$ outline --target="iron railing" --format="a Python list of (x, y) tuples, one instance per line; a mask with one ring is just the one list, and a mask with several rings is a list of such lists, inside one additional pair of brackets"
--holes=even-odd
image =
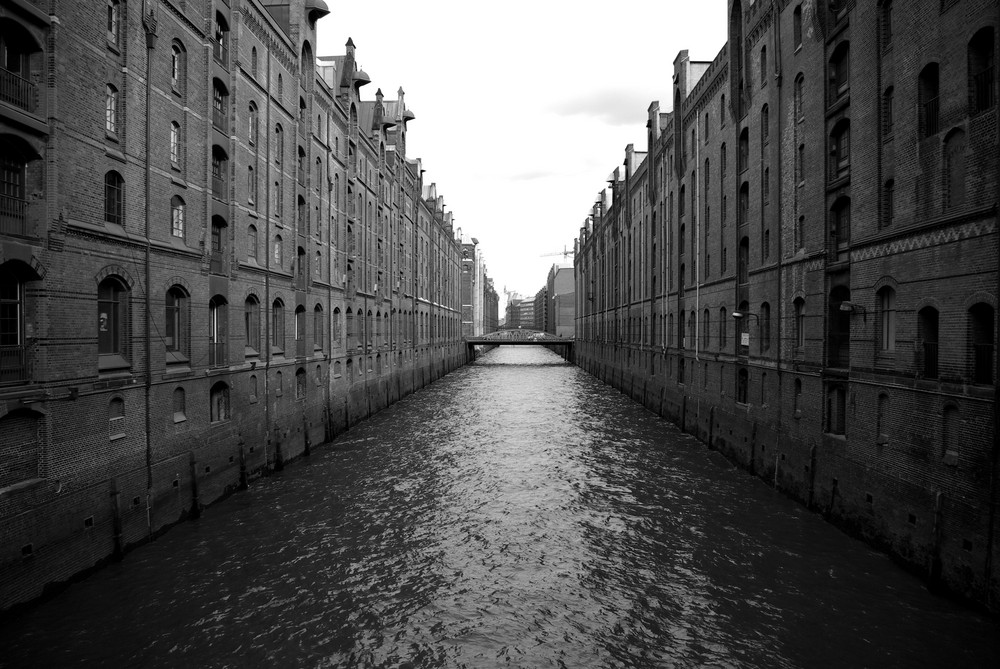
[(0, 68), (0, 100), (8, 103), (34, 114), (37, 98), (37, 86), (30, 81), (10, 71)]
[(0, 234), (7, 234), (27, 236), (27, 222), (26, 217), (27, 201), (23, 199), (7, 195), (0, 195)]
[(0, 346), (0, 383), (8, 383), (28, 380), (29, 376), (28, 359), (26, 346), (20, 345), (14, 346)]

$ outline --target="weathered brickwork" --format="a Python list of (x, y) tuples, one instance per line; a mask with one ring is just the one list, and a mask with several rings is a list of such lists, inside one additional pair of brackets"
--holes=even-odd
[(729, 0), (729, 40), (712, 62), (693, 62), (683, 50), (674, 61), (672, 111), (650, 104), (646, 152), (627, 147), (625, 161), (602, 191), (577, 240), (577, 362), (845, 529), (888, 551), (952, 592), (995, 608), (1000, 599), (997, 426), (998, 136), (996, 51), (1000, 9), (995, 1), (851, 2), (751, 3)]
[(27, 45), (3, 74), (18, 86), (14, 102), (0, 104), (0, 152), (12, 181), (4, 187), (0, 221), (0, 610), (15, 605), (152, 537), (230, 492), (249, 484), (466, 362), (460, 329), (460, 244), (435, 185), (424, 183), (420, 162), (405, 156), (408, 111), (403, 92), (362, 100), (367, 75), (357, 68), (353, 42), (342, 56), (315, 58), (316, 23), (326, 12), (322, 2), (261, 3), (256, 0), (61, 3), (53, 16), (48, 2), (13, 0), (0, 7), (5, 44)]

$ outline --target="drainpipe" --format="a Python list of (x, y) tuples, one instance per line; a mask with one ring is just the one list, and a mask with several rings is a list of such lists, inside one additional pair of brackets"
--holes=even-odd
[(153, 488), (152, 465), (153, 457), (151, 439), (151, 393), (152, 377), (151, 354), (151, 332), (152, 326), (150, 289), (151, 273), (150, 265), (151, 253), (151, 178), (152, 162), (150, 157), (151, 145), (151, 112), (152, 92), (151, 77), (153, 56), (157, 40), (156, 28), (157, 24), (156, 10), (153, 5), (143, 11), (143, 27), (145, 32), (147, 55), (146, 64), (145, 157), (144, 187), (145, 191), (145, 225), (144, 272), (145, 331), (144, 336), (145, 358), (145, 451), (147, 482), (146, 509), (148, 537), (152, 540), (152, 504)]
[(693, 217), (694, 221), (695, 246), (696, 250), (692, 260), (696, 284), (696, 305), (694, 322), (695, 326), (695, 362), (700, 362), (699, 354), (700, 326), (701, 313), (700, 308), (700, 285), (701, 281), (700, 266), (700, 212), (701, 190), (698, 186), (698, 172), (700, 165), (700, 134), (697, 113), (694, 117), (695, 133), (695, 177), (692, 184), (695, 198)]

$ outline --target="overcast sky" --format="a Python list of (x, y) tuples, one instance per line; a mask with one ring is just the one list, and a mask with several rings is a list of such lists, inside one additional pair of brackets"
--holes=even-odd
[(692, 3), (675, 0), (508, 0), (500, 3), (469, 0), (382, 0), (376, 3), (328, 1), (331, 13), (318, 22), (318, 55), (342, 55), (348, 36), (355, 42), (357, 62), (373, 82), (361, 89), (363, 99), (373, 100), (378, 88), (391, 100), (402, 85), (407, 106), (417, 117), (408, 126), (407, 157), (422, 159), (426, 182), (434, 182), (466, 239), (477, 238), (504, 308), (504, 288), (528, 297), (542, 287), (552, 264), (573, 261), (560, 253), (569, 249), (608, 175), (623, 162), (625, 145), (633, 142), (638, 150), (645, 150), (645, 122), (649, 102), (659, 100), (663, 111), (670, 110), (672, 63), (678, 51), (687, 49), (692, 60), (713, 60), (725, 42), (725, 0)]

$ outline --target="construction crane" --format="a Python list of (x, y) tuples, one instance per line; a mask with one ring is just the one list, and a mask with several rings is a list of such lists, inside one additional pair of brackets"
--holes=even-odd
[(565, 257), (572, 256), (575, 252), (574, 250), (570, 250), (564, 246), (564, 250), (561, 252), (543, 254), (539, 257), (561, 256)]

